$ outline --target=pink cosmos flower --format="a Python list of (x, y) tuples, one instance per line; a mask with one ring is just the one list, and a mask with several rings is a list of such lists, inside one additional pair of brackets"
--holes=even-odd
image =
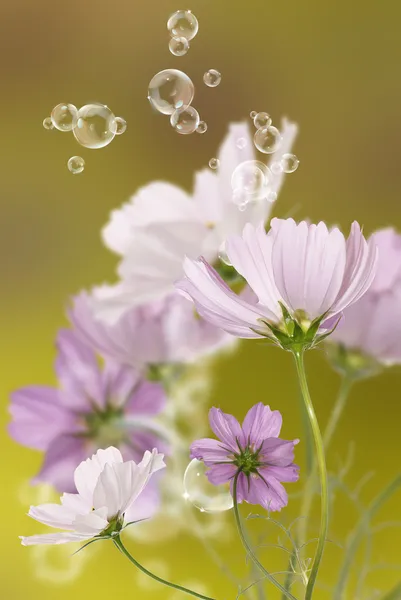
[[(60, 387), (31, 386), (19, 389), (12, 393), (10, 409), (12, 420), (9, 426), (9, 432), (13, 439), (24, 446), (45, 452), (44, 463), (34, 482), (47, 482), (53, 484), (59, 491), (75, 492), (74, 471), (79, 463), (98, 449), (113, 445), (118, 446), (126, 460), (139, 460), (145, 451), (157, 447), (168, 451), (165, 432), (155, 421), (155, 417), (163, 410), (166, 400), (163, 388), (160, 384), (144, 380), (135, 369), (119, 365), (106, 359), (103, 370), (99, 365), (97, 355), (71, 330), (61, 330), (57, 339), (58, 354), (55, 367)], [(155, 485), (149, 486), (143, 498), (146, 502), (145, 510), (156, 510), (158, 503), (158, 493)]]
[(358, 224), (354, 222), (348, 239), (336, 228), (329, 230), (323, 222), (313, 226), (303, 221), (297, 225), (293, 219), (272, 219), (270, 232), (266, 233), (263, 224), (256, 228), (250, 224), (246, 224), (242, 236), (229, 237), (226, 248), (229, 259), (235, 268), (246, 280), (259, 300), (253, 305), (235, 294), (204, 259), (194, 260), (186, 258), (184, 268), (186, 277), (177, 283), (177, 287), (193, 300), (200, 315), (213, 324), (236, 336), (245, 338), (272, 337), (271, 327), (284, 328), (287, 316), (297, 324), (300, 331), (306, 332), (316, 319), (327, 319), (340, 315), (343, 310), (363, 296), (375, 276), (377, 251), (373, 238), (367, 243)]
[(348, 349), (356, 351), (373, 358), (385, 365), (401, 363), (401, 236), (392, 229), (382, 229), (371, 236), (372, 241), (378, 246), (379, 254), (377, 272), (372, 284), (367, 292), (358, 302), (347, 308), (337, 328), (331, 337), (331, 342), (336, 342)]
[(212, 408), (209, 414), (210, 425), (218, 440), (207, 438), (195, 441), (191, 446), (191, 457), (203, 461), (208, 468), (207, 477), (212, 484), (219, 485), (230, 482), (232, 494), (234, 477), (239, 473), (237, 485), (237, 500), (260, 505), (269, 511), (280, 511), (288, 502), (287, 492), (280, 482), (296, 482), (299, 477), (299, 467), (293, 463), (294, 457), (294, 447), (299, 440), (287, 441), (279, 438), (282, 422), (282, 417), (279, 411), (273, 411), (262, 403), (258, 403), (249, 410), (241, 426), (234, 416), (224, 413), (220, 409)]
[(114, 537), (126, 526), (126, 514), (136, 502), (145, 489), (152, 475), (164, 467), (163, 454), (159, 454), (155, 448), (152, 452), (146, 451), (139, 465), (133, 461), (124, 462), (121, 453), (114, 446), (100, 451), (80, 464), (74, 471), (75, 486), (78, 493), (71, 494), (65, 493), (61, 498), (61, 504), (46, 504), (30, 508), (28, 515), (40, 523), (67, 531), (21, 538), (23, 546), (42, 544), (62, 544), (70, 542), (79, 542)]

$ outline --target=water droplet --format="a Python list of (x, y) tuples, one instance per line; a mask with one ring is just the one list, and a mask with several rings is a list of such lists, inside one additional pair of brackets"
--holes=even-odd
[(266, 197), (268, 189), (267, 189), (270, 177), (270, 172), (267, 166), (262, 162), (254, 160), (241, 162), (233, 172), (231, 180), (232, 189), (234, 190), (233, 198), (234, 202), (240, 205), (245, 203), (262, 199)]
[(215, 158), (211, 158), (209, 161), (209, 167), (214, 170), (218, 169), (220, 163), (219, 159)]
[(273, 191), (269, 191), (266, 197), (267, 201), (271, 203), (274, 203), (277, 199), (277, 193)]
[(46, 117), (43, 121), (43, 126), (46, 130), (50, 130), (54, 129), (54, 126), (51, 117)]
[(51, 113), (51, 119), (54, 127), (60, 131), (64, 131), (65, 132), (73, 130), (77, 124), (77, 109), (74, 105), (70, 104), (61, 103), (54, 107)]
[(96, 103), (86, 105), (79, 109), (77, 125), (72, 132), (79, 144), (87, 148), (94, 149), (105, 147), (114, 139), (117, 129), (115, 117), (111, 110), (105, 105)]
[(178, 133), (186, 135), (191, 134), (196, 131), (200, 123), (200, 119), (199, 114), (196, 109), (191, 106), (185, 107), (187, 108), (177, 110), (171, 115), (170, 122), (172, 126)]
[(170, 40), (169, 44), (169, 48), (171, 53), (176, 56), (182, 56), (186, 54), (188, 52), (189, 48), (189, 44), (188, 40), (184, 37), (172, 37)]
[(197, 18), (193, 14), (190, 10), (178, 10), (173, 14), (169, 17), (167, 24), (167, 28), (171, 36), (178, 37), (185, 37), (188, 41), (194, 38), (198, 32), (199, 26)]
[(245, 138), (241, 137), (242, 138), (238, 138), (237, 142), (236, 140), (236, 145), (240, 150), (244, 149), (247, 145), (247, 141)]
[(124, 134), (127, 128), (127, 122), (121, 117), (115, 117), (115, 124), (116, 128), (115, 133), (117, 135), (119, 135)]
[(204, 121), (200, 121), (198, 126), (196, 130), (198, 134), (199, 133), (202, 134), (206, 132), (208, 128), (207, 123)]
[(223, 242), (220, 247), (218, 253), (218, 257), (222, 262), (228, 266), (233, 266), (232, 263), (231, 263), (226, 251), (226, 242)]
[(215, 69), (211, 69), (204, 73), (203, 80), (205, 84), (209, 87), (215, 87), (219, 85), (221, 81), (221, 73)]
[(74, 174), (79, 174), (83, 172), (85, 167), (85, 162), (83, 158), (78, 156), (72, 156), (68, 161), (67, 165), (70, 172)]
[(261, 112), (256, 114), (253, 120), (254, 120), (254, 124), (257, 129), (263, 128), (264, 127), (268, 127), (272, 124), (272, 120), (269, 114), (265, 112)]
[(148, 98), (153, 107), (159, 112), (170, 115), (177, 109), (185, 108), (191, 104), (194, 96), (194, 85), (190, 78), (183, 72), (175, 69), (167, 69), (156, 74), (152, 79), (149, 85)]
[(250, 114), (251, 119), (254, 120), (254, 119), (257, 115), (258, 114), (257, 111), (251, 111)]
[(282, 137), (279, 131), (276, 127), (272, 126), (267, 126), (269, 127), (264, 127), (257, 130), (254, 136), (254, 143), (257, 149), (261, 152), (267, 154), (274, 153), (279, 147), (282, 141)]
[(282, 171), (286, 173), (292, 173), (297, 170), (297, 169), (299, 165), (299, 160), (296, 155), (288, 153), (284, 153), (282, 157), (280, 164)]
[(269, 167), (273, 174), (277, 175), (281, 173), (283, 170), (281, 165), (280, 162), (273, 162)]
[(229, 486), (225, 485), (215, 486), (208, 481), (206, 474), (206, 468), (203, 462), (193, 459), (189, 464), (184, 475), (184, 482), (185, 496), (189, 502), (202, 512), (209, 513), (214, 513), (223, 512), (232, 509), (233, 505), (233, 500), (229, 490)]

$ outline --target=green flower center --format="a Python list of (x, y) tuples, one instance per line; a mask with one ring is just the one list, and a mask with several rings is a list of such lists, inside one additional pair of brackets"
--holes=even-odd
[(239, 470), (247, 476), (252, 474), (258, 473), (258, 468), (260, 468), (263, 464), (260, 459), (260, 448), (255, 451), (251, 446), (247, 446), (245, 449), (241, 449), (239, 453), (234, 455), (233, 463), (237, 466)]
[(118, 447), (126, 440), (126, 433), (122, 427), (123, 419), (123, 409), (114, 407), (109, 405), (103, 410), (95, 409), (93, 412), (84, 416), (84, 420), (87, 428), (87, 434), (91, 439), (95, 440), (98, 447), (103, 448), (110, 446), (114, 446)]

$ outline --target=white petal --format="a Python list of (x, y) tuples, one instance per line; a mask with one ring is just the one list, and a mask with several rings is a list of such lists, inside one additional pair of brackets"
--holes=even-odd
[[(107, 528), (108, 524), (107, 515), (107, 507), (102, 507), (89, 513), (85, 515), (81, 515), (76, 518), (73, 523), (75, 531), (80, 534), (89, 535), (94, 536), (100, 533)], [(105, 468), (112, 468), (108, 464)]]
[(76, 515), (76, 511), (68, 507), (55, 504), (44, 504), (37, 506), (31, 506), (28, 515), (39, 522), (52, 527), (63, 529), (74, 529), (72, 523)]
[[(287, 118), (283, 118), (281, 128), (282, 141), (277, 151), (273, 154), (269, 164), (269, 168), (273, 162), (280, 162), (284, 153), (290, 153), (298, 132), (298, 127), (296, 123), (290, 122)], [(277, 174), (272, 174), (270, 181), (269, 190), (274, 192), (278, 195), (284, 182), (285, 174), (283, 171)]]
[[(106, 465), (99, 477), (93, 495), (93, 505), (96, 509), (106, 507), (107, 509), (107, 519), (110, 520), (118, 515), (120, 511), (122, 503), (121, 496), (120, 479), (115, 465)], [(119, 463), (122, 465), (125, 463)]]
[(59, 533), (47, 534), (30, 536), (26, 537), (20, 535), (21, 542), (23, 546), (38, 545), (48, 544), (55, 545), (67, 543), (72, 542), (80, 542), (91, 539), (94, 535), (88, 535), (71, 532), (61, 532)]
[(80, 464), (75, 471), (74, 480), (78, 493), (89, 503), (93, 503), (93, 493), (100, 475), (106, 464), (121, 463), (123, 460), (120, 451), (113, 447), (110, 447), (105, 450), (101, 449), (90, 458)]

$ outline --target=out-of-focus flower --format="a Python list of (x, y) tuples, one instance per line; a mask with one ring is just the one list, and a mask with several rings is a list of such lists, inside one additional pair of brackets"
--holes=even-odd
[(77, 494), (63, 494), (60, 504), (45, 504), (30, 508), (28, 515), (39, 522), (54, 528), (67, 530), (59, 533), (21, 537), (22, 545), (53, 544), (61, 544), (102, 538), (109, 538), (119, 533), (125, 525), (125, 514), (144, 490), (152, 474), (165, 467), (163, 460), (163, 454), (159, 454), (155, 448), (152, 452), (146, 451), (139, 465), (133, 461), (124, 462), (121, 453), (115, 447), (110, 447), (105, 450), (100, 450), (90, 458), (82, 462), (75, 470), (74, 478)]
[(357, 223), (353, 223), (348, 241), (336, 227), (329, 231), (324, 223), (310, 225), (305, 222), (297, 224), (292, 220), (272, 219), (270, 231), (266, 234), (263, 224), (256, 228), (250, 224), (245, 225), (242, 237), (236, 236), (229, 238), (226, 246), (229, 259), (239, 274), (243, 276), (257, 296), (258, 304), (252, 304), (234, 293), (204, 259), (197, 260), (185, 259), (184, 269), (186, 277), (177, 283), (177, 287), (192, 298), (200, 315), (215, 325), (236, 336), (247, 338), (270, 337), (285, 348), (298, 344), (307, 347), (323, 338), (317, 333), (327, 330), (329, 320), (338, 315), (348, 306), (363, 296), (374, 278), (377, 258), (377, 249), (373, 238), (367, 244)]
[(69, 317), (75, 329), (84, 341), (104, 355), (112, 358), (121, 364), (129, 365), (141, 370), (145, 367), (180, 364), (193, 362), (201, 356), (205, 356), (221, 349), (233, 346), (233, 338), (195, 314), (193, 303), (175, 291), (162, 298), (141, 306), (134, 306), (114, 323), (107, 323), (95, 317), (92, 296), (84, 292), (74, 298), (72, 308), (69, 312)]
[(230, 482), (233, 494), (233, 482), (238, 472), (237, 497), (238, 502), (246, 501), (251, 504), (258, 504), (271, 511), (278, 511), (289, 503), (286, 491), (280, 482), (296, 482), (299, 476), (299, 467), (293, 463), (294, 457), (294, 447), (298, 440), (288, 441), (279, 438), (282, 422), (282, 417), (279, 411), (273, 411), (262, 403), (258, 403), (249, 410), (241, 426), (234, 416), (224, 413), (220, 409), (212, 408), (209, 414), (210, 425), (218, 440), (207, 438), (195, 441), (191, 446), (191, 457), (203, 461), (208, 468), (207, 477), (212, 484), (219, 485)]
[(386, 365), (401, 363), (401, 236), (392, 229), (384, 229), (373, 234), (371, 238), (377, 246), (379, 251), (377, 271), (372, 284), (366, 294), (357, 302), (345, 310), (342, 319), (329, 341), (341, 346), (337, 353), (330, 343), (333, 359), (335, 353), (337, 362), (344, 362), (343, 367), (358, 373), (364, 372), (366, 368), (371, 369), (372, 365), (369, 358), (381, 364)]
[[(242, 162), (254, 159), (253, 142), (246, 123), (232, 124), (218, 154), (220, 167), (216, 173), (206, 169), (196, 174), (194, 190), (192, 197), (179, 188), (168, 183), (156, 182), (141, 189), (127, 204), (112, 212), (110, 220), (103, 230), (103, 239), (107, 247), (122, 257), (118, 270), (120, 280), (116, 285), (102, 287), (95, 290), (97, 313), (100, 318), (114, 321), (131, 307), (162, 296), (172, 290), (174, 281), (182, 275), (182, 263), (185, 256), (196, 258), (202, 254), (210, 263), (216, 263), (223, 243), (229, 235), (240, 233), (247, 222), (255, 223), (266, 222), (272, 205), (267, 200), (250, 203), (242, 213), (233, 201), (231, 177), (236, 167)], [(297, 126), (284, 119), (282, 131), (283, 140), (279, 150), (275, 155), (274, 161), (280, 160), (280, 156), (289, 151), (297, 133)], [(277, 194), (281, 187), (285, 173), (271, 174), (269, 191)], [(236, 146), (240, 137), (246, 141), (245, 149), (241, 150)]]
[[(25, 446), (45, 452), (45, 461), (35, 481), (52, 483), (59, 491), (75, 492), (73, 473), (78, 464), (98, 449), (113, 445), (119, 447), (125, 459), (139, 460), (145, 451), (156, 447), (168, 451), (167, 435), (155, 419), (165, 406), (166, 397), (162, 386), (158, 383), (145, 380), (133, 369), (107, 360), (102, 370), (94, 352), (71, 330), (61, 330), (57, 340), (58, 355), (56, 362), (56, 371), (60, 386), (56, 388), (43, 386), (30, 386), (16, 390), (12, 395), (10, 409), (12, 420), (9, 426), (9, 431), (13, 439)], [(150, 485), (146, 492), (148, 496), (145, 508), (157, 508), (158, 498), (155, 486)]]

